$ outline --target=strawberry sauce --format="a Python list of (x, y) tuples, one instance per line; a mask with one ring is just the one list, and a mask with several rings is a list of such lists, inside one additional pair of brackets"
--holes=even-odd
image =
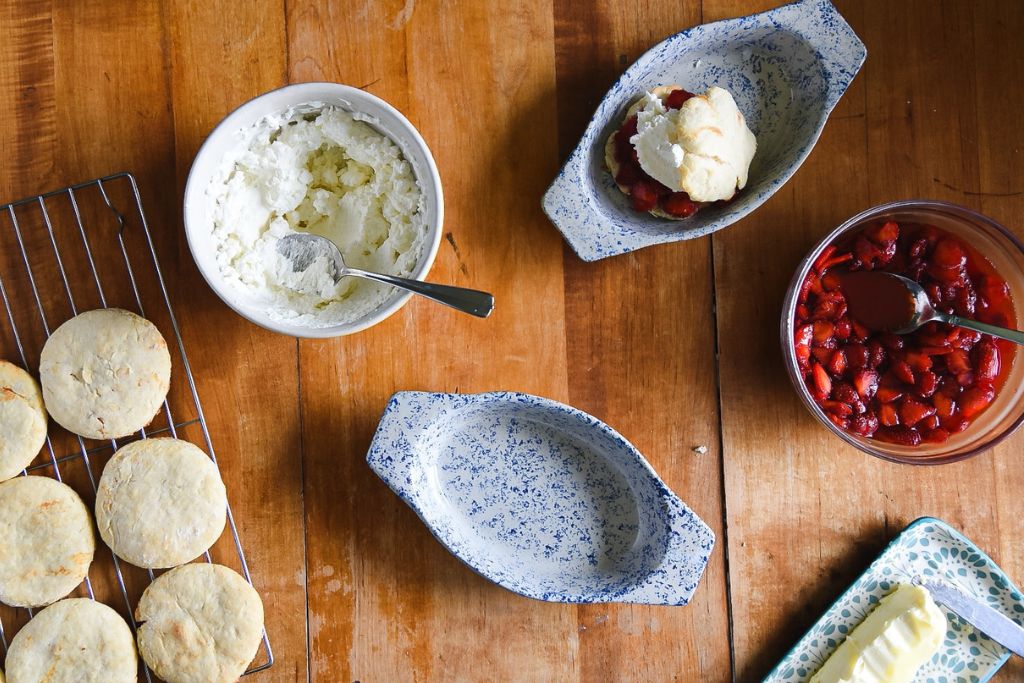
[(871, 331), (896, 331), (907, 327), (913, 319), (916, 309), (914, 297), (907, 289), (903, 282), (872, 271), (844, 272), (840, 277), (840, 291), (844, 294), (848, 307), (848, 313), (850, 317), (857, 320)]
[[(635, 149), (630, 140), (637, 132), (637, 116), (630, 116), (615, 134), (614, 153), (619, 169), (615, 177), (616, 182), (627, 189), (631, 200), (633, 209), (639, 212), (647, 212), (657, 207), (671, 216), (678, 218), (686, 218), (695, 214), (700, 206), (691, 200), (686, 192), (674, 192), (647, 174), (641, 166)], [(669, 109), (678, 109), (694, 94), (682, 89), (676, 89), (664, 98), (664, 106)]]
[[(871, 320), (859, 320), (851, 315), (841, 284), (844, 274), (865, 271), (885, 271), (899, 274), (921, 283), (934, 306), (939, 310), (1002, 326), (1015, 327), (1015, 312), (1007, 283), (984, 257), (956, 236), (932, 226), (887, 222), (869, 226), (822, 251), (800, 289), (795, 320), (795, 353), (809, 393), (834, 424), (853, 434), (908, 446), (942, 442), (964, 429), (993, 402), (1008, 373), (1015, 353), (1014, 344), (972, 331), (932, 322), (905, 336), (870, 329), (884, 327)], [(903, 306), (901, 301), (886, 301), (881, 305)]]

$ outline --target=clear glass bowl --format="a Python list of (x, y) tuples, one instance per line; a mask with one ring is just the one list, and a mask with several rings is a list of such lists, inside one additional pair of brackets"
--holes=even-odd
[(908, 200), (876, 206), (850, 218), (819, 241), (798, 266), (786, 294), (783, 307), (780, 333), (785, 365), (792, 382), (805, 405), (822, 424), (845, 442), (871, 455), (894, 462), (923, 465), (945, 464), (965, 459), (993, 447), (1014, 432), (1024, 421), (1024, 363), (1021, 359), (1022, 350), (1018, 349), (1014, 356), (1010, 372), (992, 404), (962, 432), (939, 444), (923, 443), (915, 447), (897, 445), (847, 433), (831, 422), (809, 394), (798, 366), (794, 346), (795, 318), (799, 289), (812, 265), (824, 248), (840, 239), (845, 234), (881, 220), (930, 224), (958, 236), (988, 259), (1008, 284), (1017, 314), (1024, 299), (1024, 245), (1006, 229), (991, 219), (966, 208), (940, 201)]

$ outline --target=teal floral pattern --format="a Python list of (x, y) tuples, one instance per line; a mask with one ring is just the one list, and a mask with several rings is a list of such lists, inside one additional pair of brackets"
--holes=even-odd
[[(939, 577), (1024, 625), (1024, 597), (992, 560), (968, 539), (942, 521), (932, 518), (921, 518), (907, 527), (829, 609), (765, 679), (763, 683), (806, 683), (850, 632), (860, 623), (879, 601), (899, 583), (908, 582), (916, 576)], [(929, 662), (917, 672), (914, 683), (983, 683), (991, 678), (1009, 657), (1008, 651), (945, 609), (949, 626), (944, 643)]]

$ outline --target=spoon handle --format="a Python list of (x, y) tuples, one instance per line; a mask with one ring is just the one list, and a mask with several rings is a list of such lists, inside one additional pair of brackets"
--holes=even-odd
[(346, 268), (343, 274), (372, 280), (394, 286), (423, 296), (466, 313), (482, 318), (488, 318), (494, 307), (494, 298), (491, 294), (481, 291), (425, 282), (350, 268)]
[(936, 311), (936, 319), (949, 324), (973, 330), (1022, 345), (1024, 345), (1024, 332), (1012, 329), (997, 326)]

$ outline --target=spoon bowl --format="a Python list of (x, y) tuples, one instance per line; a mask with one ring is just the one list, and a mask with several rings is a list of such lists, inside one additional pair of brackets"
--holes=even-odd
[(888, 272), (865, 272), (845, 273), (840, 278), (840, 283), (848, 302), (850, 315), (869, 328), (901, 335), (911, 333), (927, 323), (934, 321), (965, 328), (1024, 345), (1024, 332), (976, 321), (935, 309), (921, 284), (909, 278)]
[(319, 260), (326, 260), (330, 274), (336, 283), (346, 276), (358, 277), (386, 284), (412, 292), (474, 316), (485, 318), (493, 311), (494, 299), (491, 294), (476, 290), (435, 284), (351, 268), (346, 265), (341, 250), (333, 241), (321, 236), (305, 233), (292, 233), (281, 238), (277, 244), (278, 253), (290, 261), (294, 272), (303, 272)]

